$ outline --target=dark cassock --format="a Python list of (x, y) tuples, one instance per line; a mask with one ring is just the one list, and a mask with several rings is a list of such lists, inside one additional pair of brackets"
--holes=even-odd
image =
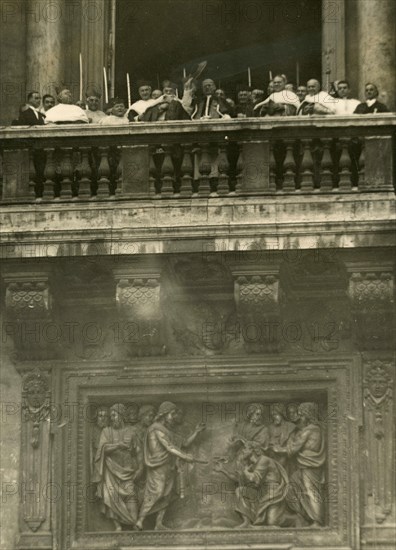
[(368, 100), (359, 104), (355, 109), (354, 114), (367, 114), (386, 113), (390, 112), (386, 105), (376, 100)]

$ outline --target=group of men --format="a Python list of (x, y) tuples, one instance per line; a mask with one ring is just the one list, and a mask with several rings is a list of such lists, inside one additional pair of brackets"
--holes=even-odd
[[(213, 471), (223, 474), (235, 482), (235, 509), (243, 519), (242, 528), (254, 526), (323, 526), (325, 521), (323, 486), (326, 456), (324, 435), (318, 417), (317, 405), (313, 403), (276, 403), (270, 406), (271, 423), (264, 423), (264, 407), (259, 403), (252, 403), (247, 406), (245, 418), (234, 424), (231, 439), (223, 457), (214, 457)], [(155, 515), (154, 529), (165, 529), (164, 516), (171, 502), (177, 498), (183, 498), (186, 482), (184, 465), (195, 462), (209, 464), (207, 460), (198, 457), (198, 449), (192, 453), (188, 450), (207, 425), (199, 423), (193, 428), (185, 425), (183, 409), (166, 400), (157, 408), (151, 405), (133, 405), (115, 404), (109, 408), (100, 407), (97, 412), (97, 419), (91, 434), (91, 478), (99, 498), (102, 513), (112, 521), (116, 530), (120, 531), (124, 527), (140, 530), (147, 527), (146, 518)]]
[(325, 443), (317, 412), (317, 404), (310, 402), (298, 404), (292, 403), (286, 407), (283, 403), (273, 404), (271, 412), (271, 423), (267, 426), (263, 421), (263, 406), (259, 403), (251, 403), (247, 409), (245, 421), (236, 424), (230, 447), (236, 455), (234, 461), (227, 461), (231, 467), (218, 464), (216, 469), (238, 484), (236, 491), (236, 509), (243, 518), (242, 528), (261, 525), (282, 526), (303, 526), (322, 527), (325, 521), (324, 496), (324, 466), (326, 458)]
[(115, 404), (108, 409), (101, 407), (97, 413), (97, 423), (93, 429), (91, 443), (91, 467), (92, 481), (96, 486), (96, 493), (100, 500), (102, 513), (113, 521), (116, 530), (121, 531), (123, 525), (139, 530), (143, 529), (146, 517), (156, 514), (155, 529), (159, 530), (164, 529), (163, 518), (167, 508), (177, 493), (183, 491), (182, 487), (175, 487), (179, 461), (190, 463), (195, 461), (194, 456), (186, 451), (206, 425), (201, 423), (197, 425), (193, 431), (185, 437), (181, 431), (184, 419), (183, 411), (172, 402), (164, 401), (157, 409), (151, 405), (144, 405), (140, 407), (128, 407), (123, 404)]
[(13, 124), (31, 126), (49, 124), (96, 124), (108, 126), (141, 122), (150, 122), (182, 120), (204, 120), (275, 116), (316, 115), (334, 115), (343, 116), (357, 114), (372, 114), (389, 112), (386, 105), (378, 101), (379, 91), (374, 84), (368, 83), (365, 88), (365, 102), (350, 97), (350, 85), (345, 79), (334, 83), (333, 94), (323, 91), (318, 80), (312, 79), (308, 80), (307, 85), (295, 87), (288, 82), (285, 75), (276, 75), (269, 84), (266, 95), (262, 90), (240, 86), (238, 91), (236, 102), (227, 96), (224, 90), (216, 88), (215, 82), (211, 79), (204, 79), (201, 85), (192, 77), (184, 79), (182, 97), (179, 97), (178, 85), (168, 80), (164, 81), (162, 90), (153, 90), (148, 82), (139, 82), (139, 99), (129, 106), (120, 98), (113, 98), (105, 107), (105, 112), (100, 110), (101, 94), (94, 89), (88, 90), (85, 102), (79, 101), (74, 104), (70, 90), (62, 89), (57, 96), (58, 104), (55, 104), (55, 98), (47, 93), (42, 99), (38, 91), (28, 93), (26, 105), (21, 107), (19, 117)]

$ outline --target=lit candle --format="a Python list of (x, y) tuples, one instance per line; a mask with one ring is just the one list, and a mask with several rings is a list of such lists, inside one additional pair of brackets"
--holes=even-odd
[(80, 77), (80, 89), (79, 98), (81, 102), (83, 99), (83, 76), (82, 59), (82, 55), (80, 51), (79, 57), (79, 61)]
[(106, 105), (109, 101), (108, 92), (108, 85), (106, 69), (107, 68), (103, 67), (104, 81), (104, 85), (105, 99)]
[(127, 78), (127, 85), (128, 103), (128, 109), (131, 105), (131, 94), (130, 81), (130, 77), (128, 72), (126, 76)]
[(249, 66), (248, 69), (248, 86), (250, 87), (252, 86), (251, 75), (251, 70)]

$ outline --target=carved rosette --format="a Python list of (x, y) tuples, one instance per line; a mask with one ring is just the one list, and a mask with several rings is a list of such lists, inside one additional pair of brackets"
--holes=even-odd
[(354, 316), (355, 326), (355, 333), (358, 346), (362, 350), (389, 349), (393, 348), (394, 340), (394, 312), (393, 307), (394, 279), (393, 274), (390, 270), (382, 271), (367, 271), (353, 272), (350, 277), (349, 290), (349, 295), (352, 302), (352, 311)]
[(121, 317), (136, 325), (134, 341), (129, 342), (129, 353), (133, 356), (142, 356), (159, 355), (165, 353), (165, 346), (163, 342), (163, 318), (160, 301), (160, 288), (159, 275), (155, 276), (148, 275), (143, 277), (125, 276), (119, 278), (116, 289), (116, 303)]
[(280, 343), (279, 331), (280, 321), (279, 294), (280, 296), (279, 278), (277, 273), (249, 274), (244, 273), (242, 274), (236, 274), (235, 283), (235, 298), (238, 316), (240, 321), (245, 348), (250, 353), (267, 351), (272, 352), (279, 351)]
[[(22, 484), (21, 513), (23, 521), (22, 525), (28, 526), (27, 532), (48, 531), (45, 524), (49, 523), (48, 505), (50, 498), (48, 491), (50, 484), (49, 472), (50, 460), (50, 385), (49, 376), (37, 369), (23, 376), (22, 385), (22, 468)], [(26, 538), (26, 529), (22, 529), (21, 539)]]
[(393, 464), (394, 451), (393, 422), (393, 383), (392, 372), (393, 368), (391, 362), (377, 360), (366, 362), (365, 367), (365, 373), (363, 386), (364, 392), (365, 436), (367, 448), (367, 465), (366, 472), (367, 494), (373, 498), (375, 509), (374, 514), (377, 523), (383, 523), (392, 511), (392, 507), (394, 500), (394, 488), (395, 484)]

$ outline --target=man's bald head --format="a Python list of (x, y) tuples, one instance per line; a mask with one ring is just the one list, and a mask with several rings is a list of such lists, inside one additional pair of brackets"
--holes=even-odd
[(307, 91), (309, 95), (313, 95), (317, 94), (320, 90), (321, 89), (321, 85), (319, 81), (315, 79), (310, 79), (307, 83)]

